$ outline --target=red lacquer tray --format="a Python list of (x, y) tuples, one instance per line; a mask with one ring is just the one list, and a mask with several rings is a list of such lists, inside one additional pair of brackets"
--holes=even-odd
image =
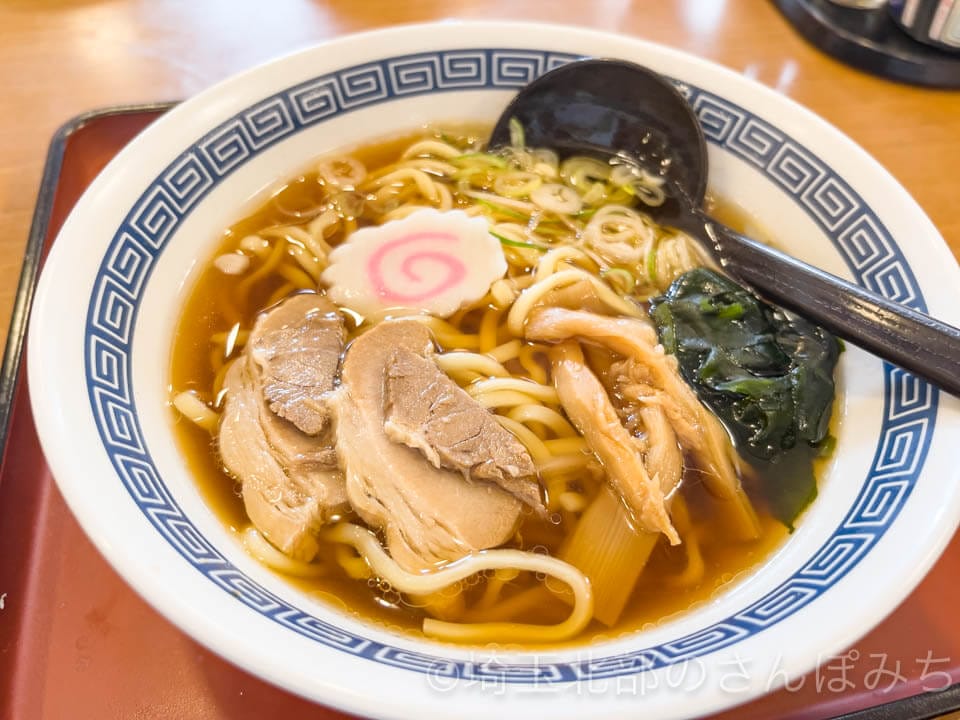
[[(185, 720), (262, 720), (274, 717), (303, 720), (336, 720), (347, 716), (303, 700), (258, 680), (195, 643), (147, 606), (106, 563), (79, 529), (54, 485), (36, 438), (22, 359), (26, 326), (36, 276), (61, 224), (83, 190), (114, 154), (169, 106), (161, 105), (97, 111), (72, 121), (55, 136), (39, 195), (0, 382), (0, 438), (3, 442), (0, 472), (0, 718), (12, 720), (127, 720), (143, 718), (175, 718)], [(825, 657), (819, 670), (772, 694), (715, 717), (722, 720), (819, 719), (850, 713), (857, 718), (912, 720), (932, 717), (960, 699), (960, 634), (960, 541), (957, 537), (925, 581), (891, 617), (844, 655)], [(725, 680), (733, 696), (742, 682), (735, 673)], [(638, 698), (635, 717), (644, 717), (642, 698)], [(902, 697), (908, 700), (878, 708)], [(452, 705), (449, 718), (459, 715)]]

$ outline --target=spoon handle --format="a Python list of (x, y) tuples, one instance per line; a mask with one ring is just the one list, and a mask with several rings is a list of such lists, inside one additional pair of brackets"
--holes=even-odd
[(705, 225), (724, 269), (776, 303), (803, 316), (872, 353), (932, 382), (951, 394), (960, 396), (960, 330), (804, 263), (777, 250), (745, 237), (711, 220)]

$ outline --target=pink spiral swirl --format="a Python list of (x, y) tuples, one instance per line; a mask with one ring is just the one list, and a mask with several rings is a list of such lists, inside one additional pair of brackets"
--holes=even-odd
[[(467, 275), (467, 269), (463, 262), (451, 252), (432, 248), (435, 243), (457, 243), (457, 236), (451, 233), (422, 231), (395, 238), (383, 244), (369, 256), (367, 263), (367, 273), (374, 290), (383, 302), (400, 304), (422, 302), (441, 295), (462, 282)], [(391, 255), (402, 252), (399, 270), (401, 276), (412, 283), (419, 285), (427, 283), (428, 279), (421, 276), (416, 269), (417, 264), (426, 261), (442, 265), (446, 272), (442, 278), (429, 278), (430, 283), (424, 291), (412, 293), (390, 287), (390, 279), (385, 272), (385, 266)]]

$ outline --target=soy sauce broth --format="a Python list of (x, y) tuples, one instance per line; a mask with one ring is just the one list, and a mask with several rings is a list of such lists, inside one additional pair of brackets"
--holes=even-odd
[[(683, 582), (690, 561), (684, 545), (672, 547), (661, 537), (617, 625), (609, 628), (594, 620), (582, 634), (565, 645), (584, 645), (603, 638), (612, 638), (664, 621), (707, 602), (771, 556), (788, 535), (786, 528), (771, 516), (759, 491), (748, 479), (744, 485), (760, 518), (761, 536), (753, 542), (731, 540), (719, 502), (706, 490), (695, 469), (684, 476), (683, 493), (696, 527), (702, 553), (703, 575), (696, 583)], [(215, 401), (210, 392), (215, 376), (210, 357), (222, 347), (211, 342), (213, 335), (227, 333), (239, 321), (247, 327), (282, 283), (282, 279), (268, 276), (253, 286), (243, 306), (237, 307), (228, 302), (237, 279), (218, 272), (210, 262), (202, 272), (183, 304), (171, 357), (170, 385), (173, 390), (195, 390), (204, 400)], [(237, 483), (223, 471), (211, 435), (171, 409), (176, 440), (204, 499), (225, 526), (239, 538), (239, 533), (248, 523)], [(303, 592), (362, 619), (402, 633), (420, 635), (422, 612), (376, 590), (375, 582), (356, 581), (337, 571), (313, 580), (286, 578)], [(214, 257), (236, 246), (237, 240), (270, 225), (295, 221), (294, 213), (317, 206), (321, 199), (316, 191), (315, 173), (303, 173), (281, 186), (267, 201), (226, 230)], [(370, 170), (394, 161), (410, 143), (425, 136), (424, 130), (359, 147), (349, 152)], [(536, 548), (555, 553), (564, 537), (562, 527), (530, 517), (519, 528), (525, 549)], [(756, 232), (755, 224), (734, 204), (712, 196), (711, 213), (734, 228)], [(534, 612), (510, 618), (522, 622), (559, 622), (570, 612), (567, 605), (556, 599), (537, 606)], [(505, 599), (523, 592), (535, 581), (522, 578), (510, 583)], [(483, 128), (459, 125), (457, 133), (478, 138), (486, 137)], [(334, 548), (322, 543), (319, 558), (333, 563)], [(482, 593), (482, 583), (464, 589), (468, 602)], [(816, 472), (821, 478), (823, 460)]]

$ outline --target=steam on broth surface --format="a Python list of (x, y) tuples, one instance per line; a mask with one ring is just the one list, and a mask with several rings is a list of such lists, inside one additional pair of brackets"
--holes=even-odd
[[(646, 306), (689, 269), (710, 264), (693, 240), (652, 222), (642, 209), (661, 200), (658, 182), (626, 165), (608, 165), (585, 157), (561, 161), (548, 149), (511, 148), (493, 154), (483, 151), (479, 127), (421, 131), (319, 160), (315, 169), (287, 182), (260, 208), (231, 227), (183, 307), (172, 357), (173, 404), (177, 410), (179, 442), (206, 498), (252, 554), (312, 594), (390, 627), (456, 642), (538, 645), (589, 641), (598, 635), (612, 637), (687, 610), (768, 556), (788, 531), (771, 513), (767, 486), (776, 481), (776, 464), (743, 462), (717, 418), (701, 404), (671, 357), (664, 354)], [(508, 268), (483, 282), (484, 291), (445, 318), (427, 314), (414, 302), (376, 312), (331, 303), (345, 277), (370, 259), (348, 249), (365, 227), (410, 228), (398, 242), (433, 232), (424, 223), (468, 222), (482, 217)], [(429, 285), (451, 269), (433, 245), (402, 267), (413, 282)], [(497, 437), (485, 446), (474, 430), (445, 441), (459, 422)], [(372, 234), (369, 245), (388, 247), (393, 240)], [(305, 363), (314, 392), (299, 385)], [(479, 266), (466, 249), (458, 260)], [(262, 486), (264, 474), (283, 485)], [(418, 409), (416, 398), (434, 398)]]

